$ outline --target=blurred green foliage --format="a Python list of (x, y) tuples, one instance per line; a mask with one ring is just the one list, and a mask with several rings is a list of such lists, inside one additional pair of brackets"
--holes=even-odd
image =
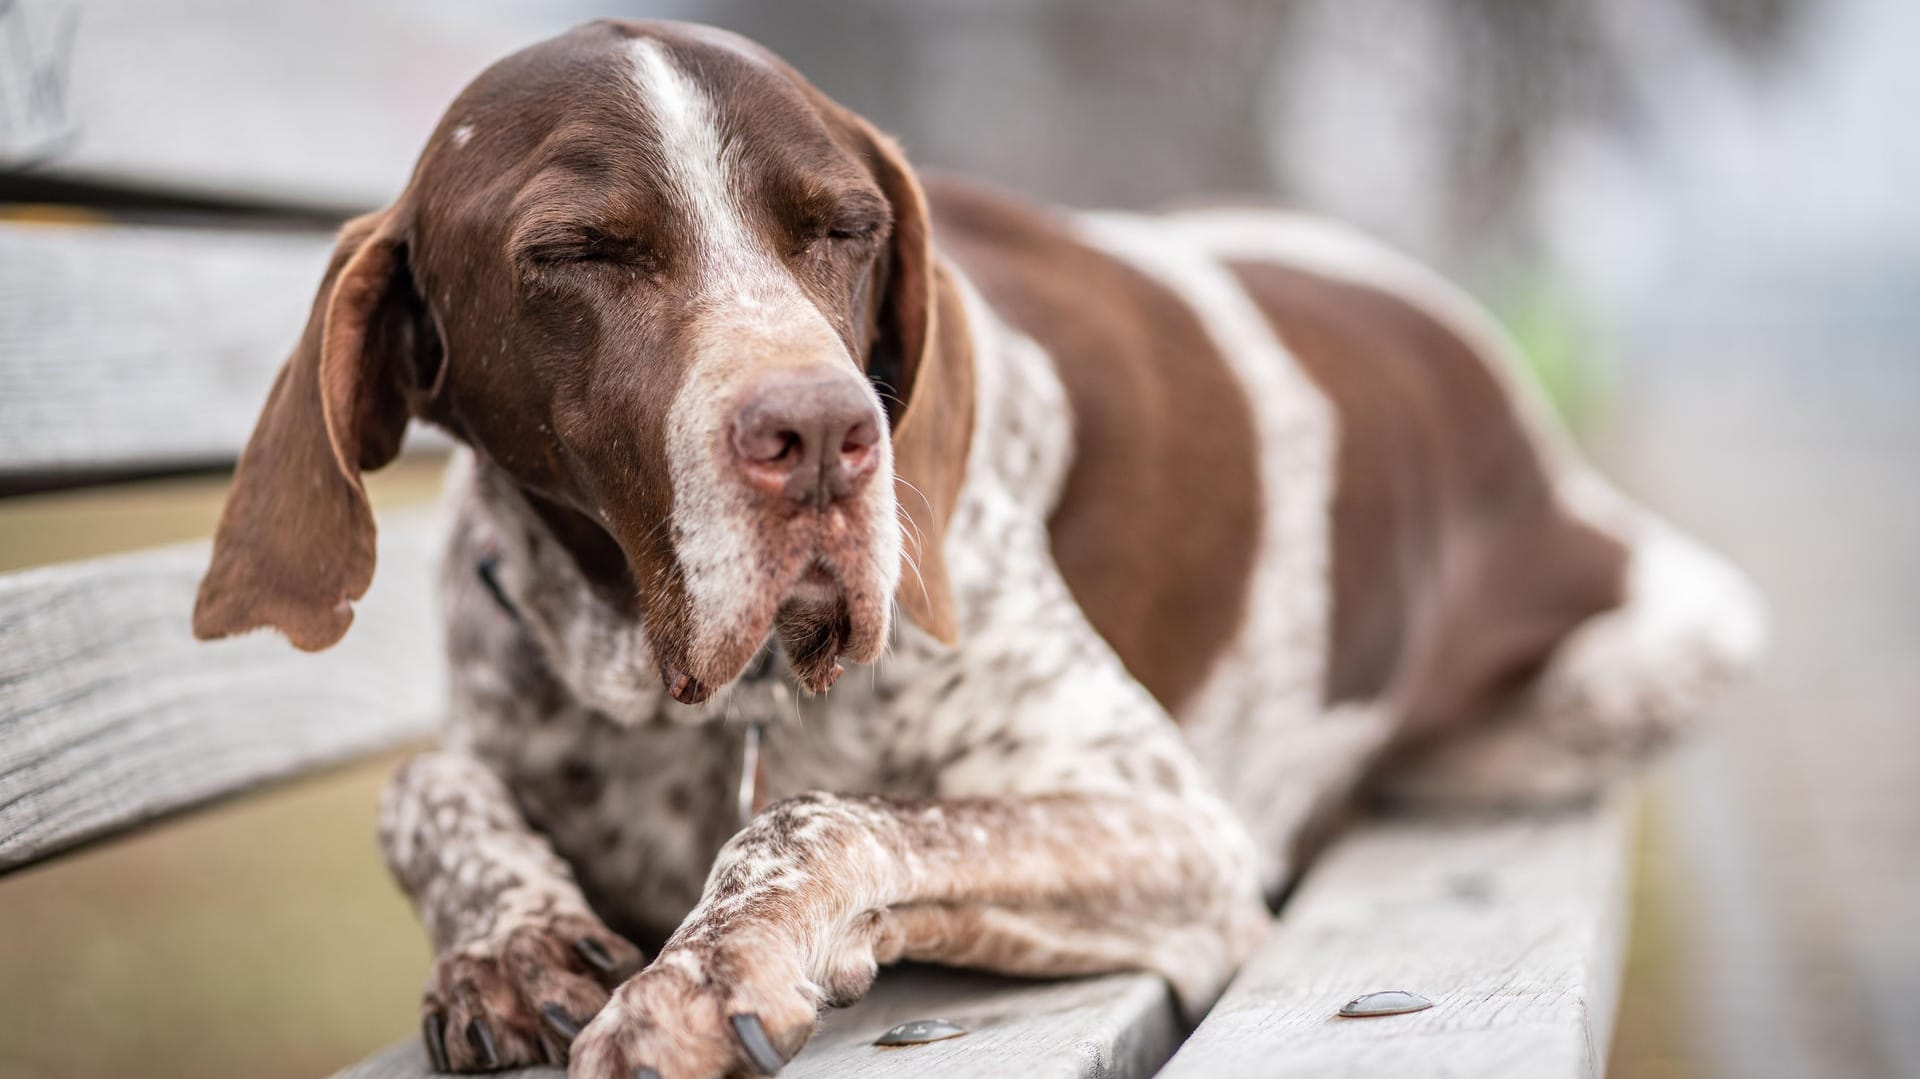
[(1543, 276), (1531, 276), (1496, 292), (1491, 306), (1518, 346), (1524, 363), (1576, 438), (1588, 438), (1606, 417), (1613, 389), (1592, 320), (1585, 316), (1569, 292)]

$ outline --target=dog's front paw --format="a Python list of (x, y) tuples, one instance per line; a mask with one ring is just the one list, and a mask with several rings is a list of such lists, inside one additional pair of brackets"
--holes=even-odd
[(670, 947), (646, 970), (622, 986), (574, 1042), (570, 1079), (714, 1079), (734, 1075), (774, 1075), (811, 1036), (818, 1013), (818, 992), (794, 964), (760, 949), (758, 955), (726, 948)]
[(422, 1004), (422, 1036), (433, 1071), (486, 1071), (521, 1065), (564, 1063), (576, 1034), (606, 1003), (610, 989), (640, 967), (640, 951), (589, 915), (563, 912), (520, 921), (485, 938), (444, 953), (436, 959)]

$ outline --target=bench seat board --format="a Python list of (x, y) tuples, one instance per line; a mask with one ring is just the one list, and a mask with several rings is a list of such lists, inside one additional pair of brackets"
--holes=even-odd
[[(782, 1079), (997, 1079), (1014, 1076), (1030, 1079), (1142, 1079), (1153, 1074), (1174, 1050), (1183, 1031), (1169, 989), (1158, 976), (1126, 974), (1052, 982), (1005, 979), (971, 972), (926, 968), (884, 970), (871, 993), (852, 1007), (828, 1012), (817, 1035), (780, 1074)], [(334, 1079), (425, 1079), (430, 1075), (418, 1040), (410, 1040), (338, 1075)], [(945, 1018), (969, 1029), (968, 1035), (946, 1041), (898, 1048), (880, 1048), (871, 1044), (882, 1032), (899, 1023), (925, 1018)], [(503, 1073), (521, 1079), (560, 1079), (560, 1070), (542, 1068)]]
[[(1447, 823), (1412, 821), (1372, 823), (1334, 844), (1289, 903), (1273, 933), (1162, 1074), (1170, 1079), (1358, 1075), (1535, 1079), (1602, 1076), (1624, 956), (1631, 809), (1625, 796), (1596, 810), (1544, 818)], [(1344, 1019), (1335, 1016), (1342, 1004), (1364, 993), (1394, 989), (1413, 991), (1435, 1002), (1430, 1010), (1387, 1017)]]
[(211, 644), (194, 641), (188, 627), (195, 591), (209, 553), (204, 542), (0, 576), (0, 871), (20, 867), (71, 846), (210, 799), (335, 764), (431, 733), (443, 704), (444, 664), (434, 591), (440, 542), (432, 514), (415, 510), (386, 516), (380, 537), (380, 571), (344, 642), (329, 651), (306, 655), (269, 632)]

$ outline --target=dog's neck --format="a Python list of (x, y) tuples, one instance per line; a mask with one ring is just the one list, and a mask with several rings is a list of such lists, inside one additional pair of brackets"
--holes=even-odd
[(584, 512), (567, 506), (521, 486), (519, 490), (529, 510), (544, 527), (549, 536), (567, 552), (582, 579), (610, 605), (632, 617), (639, 617), (639, 592), (628, 561), (611, 534)]
[[(483, 539), (460, 572), (472, 574), (507, 616), (535, 641), (548, 668), (574, 699), (623, 725), (651, 722), (736, 724), (744, 727), (793, 714), (799, 688), (794, 684), (776, 637), (772, 635), (741, 676), (701, 705), (682, 705), (667, 695), (645, 641), (640, 605), (625, 563), (612, 539), (586, 516), (529, 491), (482, 458), (475, 457), (468, 508)], [(752, 768), (742, 778), (745, 803), (754, 802)]]
[(640, 602), (618, 548), (601, 528), (585, 516), (525, 489), (483, 455), (473, 454), (462, 525), (475, 534), (471, 564), (452, 571), (477, 575), (485, 565), (483, 581), (537, 645), (550, 672), (576, 700), (620, 724), (701, 720), (707, 709), (679, 705), (665, 694), (654, 655), (641, 623)]

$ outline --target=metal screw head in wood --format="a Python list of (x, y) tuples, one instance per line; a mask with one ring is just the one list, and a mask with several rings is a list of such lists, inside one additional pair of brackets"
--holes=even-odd
[(969, 1033), (966, 1029), (948, 1021), (940, 1019), (926, 1019), (901, 1024), (886, 1031), (874, 1044), (878, 1046), (904, 1046), (921, 1044), (949, 1039)]
[(1343, 1017), (1373, 1017), (1394, 1015), (1420, 1011), (1432, 1007), (1432, 1001), (1422, 996), (1407, 991), (1391, 990), (1364, 994), (1348, 1002), (1337, 1013)]

